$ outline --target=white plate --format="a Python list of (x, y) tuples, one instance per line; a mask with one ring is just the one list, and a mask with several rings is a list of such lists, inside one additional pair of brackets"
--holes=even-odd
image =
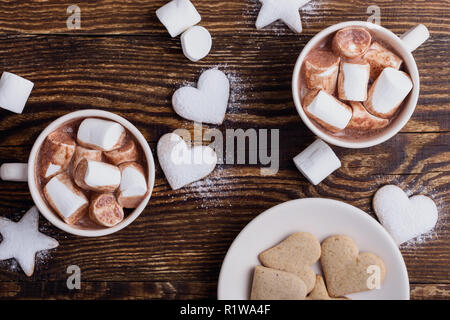
[[(355, 300), (362, 299), (389, 299), (408, 300), (410, 296), (408, 274), (403, 258), (400, 251), (390, 236), (376, 220), (361, 210), (345, 203), (336, 200), (312, 198), (291, 201), (278, 205), (262, 213), (247, 225), (236, 238), (229, 249), (221, 268), (218, 286), (218, 300), (245, 300), (249, 298), (254, 267), (260, 264), (257, 257), (260, 252), (274, 246), (293, 233), (301, 231), (312, 233), (321, 241), (331, 235), (344, 234), (352, 238), (356, 243), (361, 252), (369, 251), (377, 255), (384, 261), (386, 268), (386, 277), (380, 289), (348, 295), (348, 297)], [(316, 273), (321, 273), (318, 262), (314, 267)]]

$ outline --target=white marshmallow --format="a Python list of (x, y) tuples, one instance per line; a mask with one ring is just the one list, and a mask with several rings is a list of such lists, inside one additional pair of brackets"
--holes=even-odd
[(126, 134), (123, 126), (116, 122), (104, 120), (96, 118), (89, 118), (84, 120), (83, 120), (79, 127), (77, 137), (78, 143), (85, 147), (97, 149), (104, 151), (110, 151), (119, 147)]
[(341, 167), (341, 163), (331, 148), (326, 143), (319, 139), (317, 140), (293, 159), (296, 166), (300, 171), (312, 184), (317, 185), (333, 172)]
[(34, 83), (28, 80), (14, 74), (4, 71), (0, 79), (0, 107), (18, 114), (22, 113), (26, 103), (33, 88)]
[(188, 0), (172, 0), (157, 10), (156, 13), (157, 17), (166, 28), (171, 36), (171, 37), (175, 37), (179, 35), (192, 26), (195, 25), (201, 21), (201, 17), (192, 3)]
[(6, 163), (1, 165), (0, 170), (0, 178), (5, 181), (9, 181), (26, 182), (28, 179), (28, 165), (23, 163)]
[(396, 111), (406, 97), (413, 88), (413, 84), (409, 76), (405, 73), (389, 67), (390, 68), (385, 68), (369, 90), (368, 100), (364, 104), (371, 114), (384, 118), (388, 118), (394, 115)]
[(321, 124), (325, 125), (328, 130), (337, 131), (345, 129), (352, 117), (352, 109), (339, 101), (331, 95), (327, 93), (323, 90), (321, 90), (312, 101), (307, 107), (306, 105), (306, 111), (316, 119), (320, 120)]
[(121, 196), (125, 197), (129, 197), (140, 196), (145, 195), (147, 191), (147, 185), (146, 180), (144, 176), (140, 171), (135, 168), (128, 166), (122, 172), (122, 178), (121, 183), (119, 188), (121, 192)]
[(84, 177), (84, 181), (86, 185), (92, 188), (101, 188), (109, 186), (116, 186), (120, 185), (121, 179), (120, 170), (116, 167), (107, 164), (102, 162), (94, 161), (87, 161), (87, 166), (86, 171)]
[(338, 88), (339, 98), (343, 100), (354, 101), (365, 101), (367, 98), (367, 92), (370, 74), (370, 64), (357, 64), (342, 62), (339, 77), (339, 84)]
[(74, 186), (69, 177), (65, 174), (61, 174), (52, 178), (44, 187), (44, 194), (51, 205), (64, 220), (69, 223), (74, 223), (81, 217), (80, 213), (87, 207), (89, 203), (86, 197)]
[(55, 165), (52, 163), (50, 163), (47, 169), (45, 174), (45, 178), (49, 178), (50, 176), (54, 175), (59, 171), (61, 170), (61, 166), (57, 165)]
[(212, 45), (212, 39), (210, 34), (208, 30), (201, 26), (193, 26), (183, 33), (181, 37), (181, 42), (184, 55), (190, 60), (194, 62), (198, 61), (207, 56), (211, 49)]

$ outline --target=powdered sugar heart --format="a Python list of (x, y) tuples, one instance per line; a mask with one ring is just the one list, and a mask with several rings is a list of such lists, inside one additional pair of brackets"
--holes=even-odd
[(221, 124), (224, 120), (229, 98), (230, 90), (230, 85), (227, 76), (221, 71), (217, 69), (211, 69), (204, 72), (199, 79), (197, 88), (191, 87), (182, 87), (175, 92), (172, 98), (172, 104), (174, 109), (177, 114), (186, 119), (202, 123), (217, 124)]
[(398, 245), (416, 237), (433, 229), (437, 222), (438, 218), (438, 210), (433, 200), (426, 196), (420, 195), (409, 198), (403, 190), (396, 186), (392, 185), (388, 185), (379, 189), (376, 193), (373, 200), (373, 205), (375, 212), (381, 223), (391, 235)]
[(162, 169), (172, 189), (176, 190), (191, 183), (199, 180), (207, 176), (213, 171), (217, 163), (217, 155), (213, 149), (208, 146), (199, 146), (189, 147), (183, 139), (178, 135), (174, 133), (168, 133), (161, 137), (157, 146), (157, 152), (159, 161)]

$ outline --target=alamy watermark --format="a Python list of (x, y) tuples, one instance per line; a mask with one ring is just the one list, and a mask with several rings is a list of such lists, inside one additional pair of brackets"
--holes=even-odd
[(372, 5), (367, 8), (367, 14), (371, 14), (367, 21), (374, 24), (381, 25), (381, 10), (379, 6), (375, 5)]
[(70, 30), (76, 30), (81, 29), (81, 10), (79, 6), (77, 5), (71, 5), (67, 8), (66, 12), (70, 15), (67, 19), (66, 22), (67, 28)]
[(75, 265), (71, 265), (67, 268), (66, 273), (70, 275), (66, 282), (67, 288), (70, 290), (77, 289), (77, 290), (81, 289), (81, 270), (79, 266)]
[(376, 265), (371, 265), (367, 267), (366, 272), (370, 275), (367, 279), (366, 284), (368, 289), (371, 290), (376, 289), (380, 289), (381, 287), (381, 270), (380, 266)]

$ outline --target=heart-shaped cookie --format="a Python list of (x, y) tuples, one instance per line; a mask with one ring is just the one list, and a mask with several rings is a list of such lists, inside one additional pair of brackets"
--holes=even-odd
[(211, 69), (204, 72), (200, 77), (196, 88), (188, 86), (176, 90), (172, 98), (172, 104), (174, 109), (177, 114), (186, 119), (202, 123), (217, 124), (221, 124), (224, 120), (229, 98), (230, 90), (230, 85), (227, 76), (221, 71), (217, 69)]
[(306, 300), (351, 300), (345, 297), (339, 298), (334, 298), (330, 297), (323, 279), (320, 275), (317, 275), (315, 284), (314, 288), (309, 294), (306, 298)]
[[(357, 246), (352, 239), (344, 235), (336, 235), (328, 238), (323, 241), (321, 246), (322, 254), (320, 259), (328, 291), (331, 297), (338, 297), (357, 292), (367, 291), (373, 289), (372, 285), (373, 283), (371, 277), (379, 276), (378, 283), (381, 284), (384, 279), (386, 271), (383, 261), (373, 253), (364, 252), (360, 254)], [(378, 269), (377, 275), (374, 270)]]
[(375, 212), (381, 223), (391, 235), (398, 245), (399, 245), (422, 234), (426, 233), (435, 227), (438, 219), (438, 210), (433, 200), (428, 197), (421, 195), (414, 196), (409, 198), (403, 190), (396, 186), (392, 185), (386, 185), (377, 191), (373, 199), (373, 207)]
[(305, 283), (308, 293), (314, 288), (316, 277), (311, 265), (315, 264), (320, 257), (321, 253), (320, 243), (311, 233), (299, 232), (290, 236), (276, 246), (265, 251), (259, 255), (259, 259), (263, 265), (267, 267), (292, 273), (298, 276)]
[(250, 299), (253, 300), (304, 300), (306, 295), (306, 287), (303, 281), (297, 276), (291, 273), (281, 271), (260, 266), (255, 267), (251, 294)]
[(178, 135), (174, 133), (168, 133), (161, 137), (157, 146), (157, 152), (159, 161), (162, 169), (172, 189), (176, 190), (184, 186), (201, 179), (210, 174), (214, 169), (217, 163), (217, 155), (213, 149), (208, 146), (199, 146), (189, 147), (183, 139)]

